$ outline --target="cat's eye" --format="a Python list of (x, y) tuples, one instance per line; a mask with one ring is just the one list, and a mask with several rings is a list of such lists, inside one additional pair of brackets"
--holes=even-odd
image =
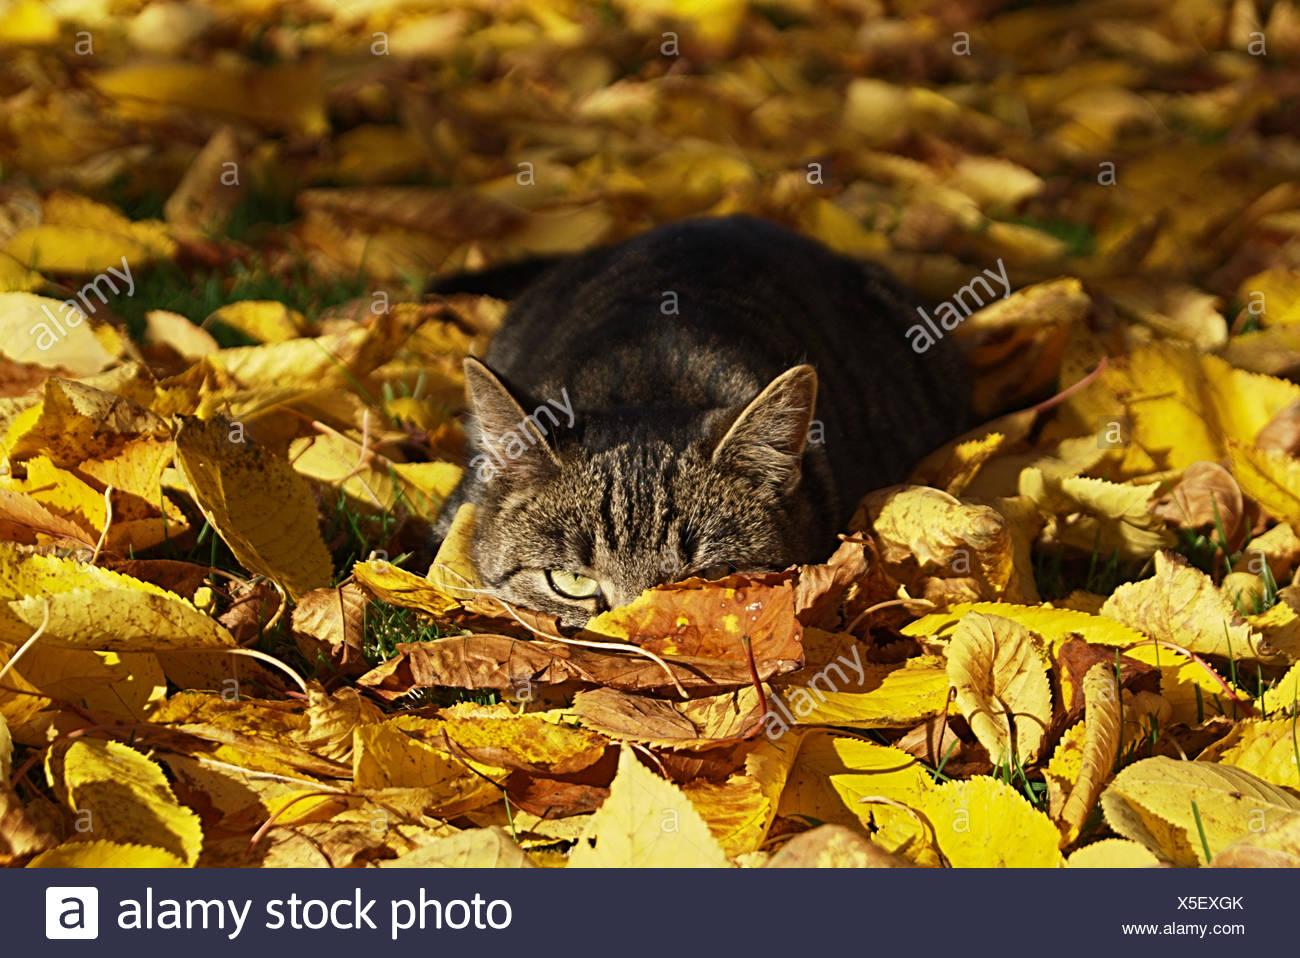
[(577, 600), (591, 598), (599, 594), (600, 587), (596, 580), (582, 574), (568, 571), (556, 570), (548, 570), (546, 574), (548, 583), (554, 592), (565, 598)]
[(701, 575), (704, 579), (713, 580), (723, 578), (735, 572), (735, 567), (728, 563), (716, 563), (702, 570)]

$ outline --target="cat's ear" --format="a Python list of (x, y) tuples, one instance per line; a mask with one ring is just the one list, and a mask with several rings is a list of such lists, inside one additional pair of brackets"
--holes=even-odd
[(537, 475), (558, 463), (555, 454), (536, 416), (529, 416), (505, 385), (484, 363), (471, 357), (465, 357), (463, 365), (470, 411), (477, 425), (479, 446), (491, 475), (501, 471), (508, 475), (524, 476)]
[(712, 459), (716, 463), (740, 470), (763, 482), (771, 483), (785, 489), (792, 487), (800, 477), (801, 460), (814, 412), (817, 389), (817, 376), (812, 366), (806, 364), (791, 368), (772, 381), (740, 414), (715, 448)]

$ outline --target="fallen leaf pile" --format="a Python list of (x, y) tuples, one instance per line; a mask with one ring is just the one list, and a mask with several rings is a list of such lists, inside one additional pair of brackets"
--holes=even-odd
[[(0, 3), (0, 863), (12, 866), (1221, 866), (1300, 865), (1300, 235), (1300, 6), (1296, 0), (868, 3), (466, 0)], [(463, 356), (482, 353), (506, 307), (487, 296), (422, 297), (429, 276), (618, 240), (680, 217), (739, 212), (779, 219), (841, 251), (878, 260), (960, 321), (946, 327), (971, 359), (982, 425), (925, 459), (908, 484), (871, 493), (825, 563), (660, 587), (568, 634), (552, 619), (485, 594), (468, 555), (474, 509), (463, 506), (436, 557), (427, 536), (463, 465)]]

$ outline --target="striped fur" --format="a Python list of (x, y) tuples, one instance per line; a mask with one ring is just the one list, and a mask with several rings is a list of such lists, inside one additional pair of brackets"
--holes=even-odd
[[(695, 574), (768, 569), (824, 558), (862, 494), (901, 479), (921, 456), (963, 429), (968, 419), (968, 380), (959, 354), (946, 341), (917, 356), (903, 333), (916, 317), (911, 296), (877, 268), (832, 253), (817, 243), (764, 220), (733, 217), (685, 221), (545, 266), (516, 299), (483, 364), (467, 361), (471, 412), (470, 447), (476, 459), (445, 511), (440, 533), (460, 502), (477, 503), (474, 555), (485, 585), (511, 602), (557, 614), (565, 625), (578, 625), (600, 609), (625, 603), (651, 585)], [(580, 601), (562, 598), (546, 583), (546, 569), (575, 571), (601, 583), (601, 595)], [(573, 426), (557, 416), (526, 417), (543, 406), (559, 408), (562, 396), (572, 404)]]

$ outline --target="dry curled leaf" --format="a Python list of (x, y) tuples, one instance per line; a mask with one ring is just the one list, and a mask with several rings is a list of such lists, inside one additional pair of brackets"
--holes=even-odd
[(1012, 752), (1019, 764), (1030, 765), (1037, 757), (1052, 716), (1051, 696), (1041, 639), (1013, 620), (971, 611), (961, 618), (948, 648), (948, 676), (956, 692), (956, 704), (996, 765), (1003, 763)]

